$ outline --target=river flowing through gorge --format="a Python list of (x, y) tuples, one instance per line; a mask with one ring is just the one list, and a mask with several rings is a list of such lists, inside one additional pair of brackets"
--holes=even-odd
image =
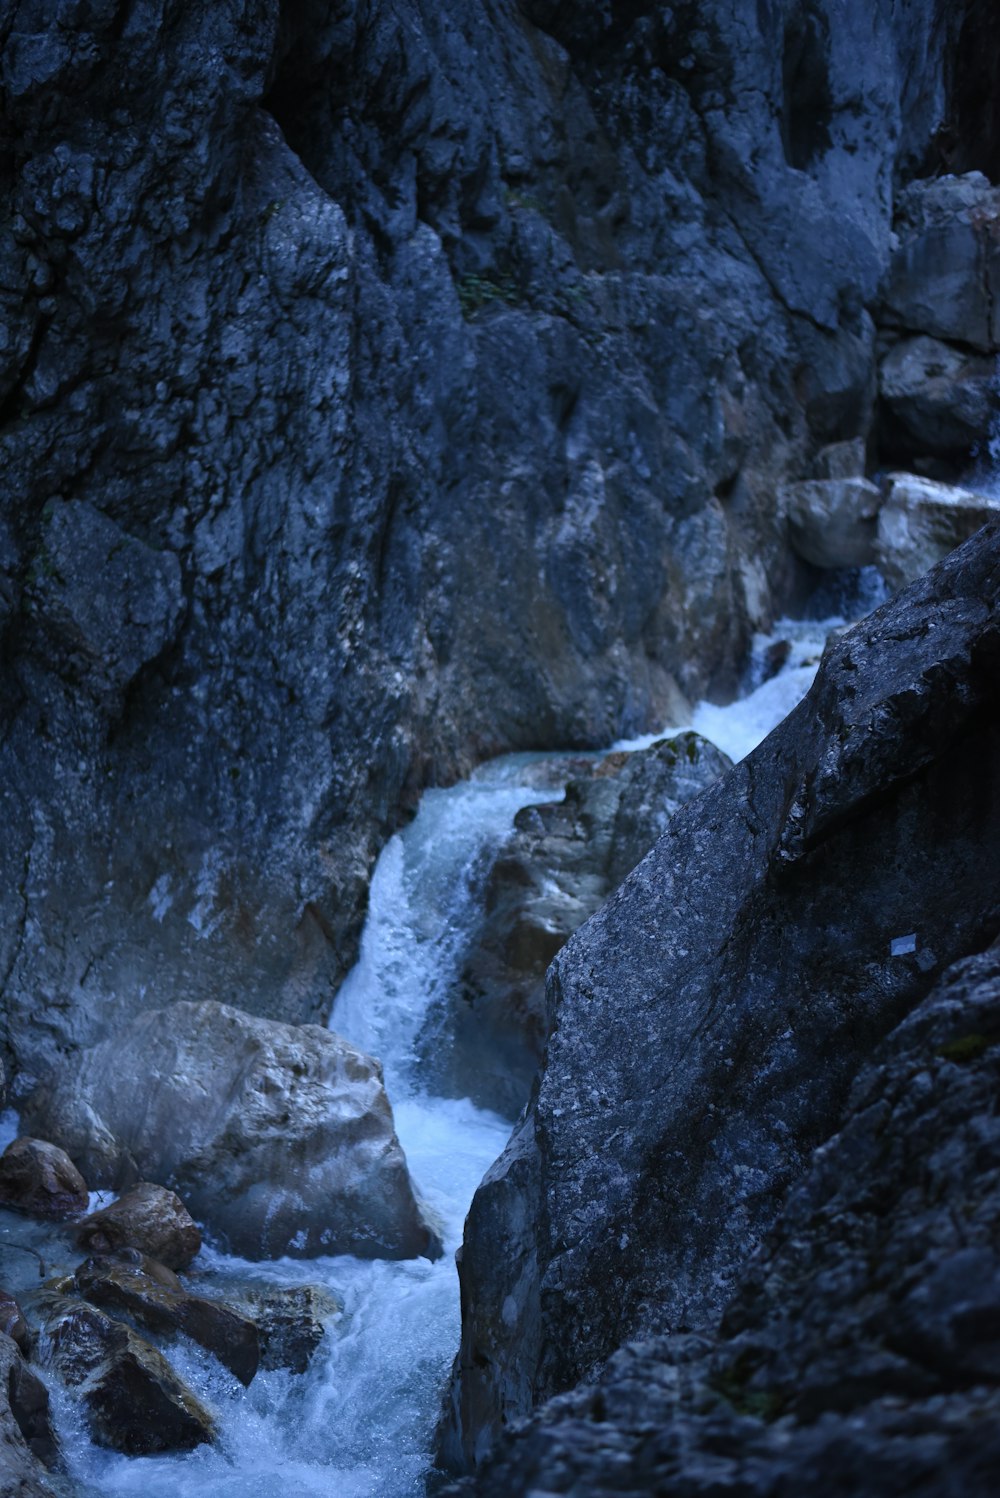
[[(461, 1333), (455, 1259), (472, 1193), (510, 1135), (511, 1122), (464, 1099), (434, 1095), (423, 1080), (428, 1026), (455, 983), (479, 915), (483, 880), (521, 807), (558, 799), (575, 755), (514, 755), (485, 764), (463, 783), (425, 792), (413, 822), (389, 841), (376, 865), (359, 959), (338, 995), (329, 1025), (365, 1051), (381, 1058), (396, 1125), (418, 1191), (441, 1229), (445, 1252), (437, 1261), (333, 1258), (250, 1263), (206, 1246), (187, 1277), (190, 1288), (214, 1297), (250, 1283), (326, 1285), (342, 1306), (305, 1375), (261, 1370), (247, 1390), (194, 1343), (174, 1344), (171, 1360), (218, 1417), (218, 1441), (185, 1455), (127, 1458), (92, 1445), (78, 1405), (52, 1380), (57, 1421), (72, 1481), (80, 1494), (170, 1498), (263, 1498), (337, 1494), (339, 1498), (417, 1498), (424, 1490), (443, 1390)], [(737, 760), (746, 755), (810, 688), (827, 635), (844, 620), (781, 621), (770, 636), (757, 636), (745, 694), (727, 707), (700, 703), (689, 725)], [(26, 1240), (23, 1226), (4, 1214), (1, 1247)], [(30, 1256), (6, 1254), (25, 1285), (36, 1270)], [(663, 736), (651, 735), (611, 747), (635, 751)], [(854, 614), (878, 601), (874, 582)]]

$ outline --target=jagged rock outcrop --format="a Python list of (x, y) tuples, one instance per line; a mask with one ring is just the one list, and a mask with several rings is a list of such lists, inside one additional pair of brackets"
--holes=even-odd
[[(751, 628), (767, 620), (795, 567), (773, 505), (776, 480), (803, 472), (813, 448), (867, 431), (875, 390), (874, 304), (891, 256), (891, 182), (922, 168), (950, 101), (955, 44), (981, 72), (980, 6), (784, 0), (748, 11), (738, 0), (590, 8), (545, 3), (298, 6), (251, 0), (228, 7), (87, 6), (51, 14), (34, 0), (0, 11), (0, 184), (9, 207), (0, 239), (0, 463), (6, 476), (0, 530), (0, 974), (6, 1038), (25, 1080), (172, 998), (223, 998), (288, 1021), (322, 1018), (355, 949), (371, 861), (406, 799), (500, 748), (597, 745), (663, 722), (678, 679), (690, 695), (734, 681)], [(978, 164), (981, 129), (960, 111), (950, 165)], [(89, 598), (80, 582), (86, 557), (98, 582)]]
[(461, 1262), (463, 1326), (446, 1446), (451, 1461), (476, 1461), (501, 1429), (543, 1398), (597, 1372), (623, 1340), (653, 1332), (712, 1329), (748, 1259), (814, 1151), (836, 1129), (851, 1082), (880, 1040), (916, 1006), (949, 963), (982, 946), (1000, 929), (1000, 853), (996, 775), (1000, 745), (1000, 523), (994, 521), (918, 583), (829, 645), (811, 694), (755, 752), (675, 816), (657, 846), (606, 905), (559, 953), (548, 976), (553, 1027), (539, 1090), (506, 1151), (484, 1180), (469, 1215)]
[(468, 1491), (487, 1498), (518, 1492), (625, 1494), (665, 1491), (758, 1498), (792, 1490), (880, 1497), (916, 1491), (991, 1495), (1000, 1463), (1000, 1129), (993, 1104), (1000, 1079), (1000, 945), (957, 964), (861, 1067), (837, 1134), (817, 1151), (745, 1272), (716, 1332), (704, 1337), (676, 1335), (631, 1347), (616, 1356), (596, 1386), (555, 1400), (513, 1438)]
[(444, 1015), (431, 1014), (421, 1063), (434, 1085), (514, 1118), (523, 1108), (543, 1054), (549, 1026), (545, 1003), (545, 972), (555, 954), (650, 849), (679, 808), (731, 766), (726, 754), (690, 731), (634, 753), (615, 752), (567, 783), (563, 801), (524, 807), (514, 818), (514, 829), (491, 866), (482, 895), (483, 918), (464, 961), (458, 984)]
[[(113, 1186), (141, 1175), (171, 1184), (191, 1210), (230, 1251), (251, 1258), (353, 1253), (366, 1257), (438, 1256), (441, 1243), (415, 1198), (378, 1064), (333, 1033), (315, 1026), (290, 1026), (252, 1017), (227, 1005), (184, 1003), (141, 1015), (116, 1037), (68, 1061), (56, 1082), (31, 1096), (24, 1117), (83, 1164), (95, 1186)], [(115, 1222), (114, 1207), (104, 1217)]]

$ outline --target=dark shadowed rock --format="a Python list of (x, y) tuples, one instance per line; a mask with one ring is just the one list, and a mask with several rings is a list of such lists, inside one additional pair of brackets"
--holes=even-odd
[(545, 970), (570, 935), (591, 915), (651, 848), (679, 807), (719, 777), (731, 763), (714, 745), (691, 732), (661, 741), (644, 751), (614, 753), (567, 784), (564, 801), (523, 808), (515, 818), (515, 829), (492, 864), (484, 890), (484, 919), (462, 969), (460, 985), (445, 1023), (433, 1016), (428, 1032), (426, 1066), (438, 1085), (514, 1118), (523, 1107), (543, 1053), (548, 1027), (545, 1003)]
[(242, 1290), (232, 1298), (235, 1304), (255, 1322), (259, 1334), (261, 1366), (268, 1369), (286, 1368), (295, 1373), (304, 1373), (321, 1342), (332, 1319), (340, 1313), (341, 1307), (335, 1296), (322, 1285), (305, 1284), (287, 1287), (256, 1286)]
[[(25, 1116), (39, 1120), (92, 1170), (95, 1185), (113, 1185), (122, 1175), (136, 1172), (173, 1183), (197, 1217), (234, 1252), (253, 1258), (353, 1252), (368, 1257), (438, 1256), (441, 1245), (415, 1198), (378, 1063), (327, 1030), (257, 1019), (229, 1006), (208, 1002), (146, 1013), (112, 1039), (66, 1063), (54, 1084), (31, 1097)], [(137, 1239), (133, 1245), (177, 1268), (171, 1256)], [(83, 1240), (94, 1250), (102, 1247), (91, 1231)]]
[(214, 1438), (214, 1427), (211, 1415), (177, 1376), (162, 1355), (130, 1327), (93, 1306), (50, 1291), (39, 1304), (46, 1323), (40, 1348), (46, 1360), (83, 1398), (93, 1439), (99, 1444), (133, 1456), (189, 1449)]
[(59, 1147), (42, 1139), (23, 1137), (12, 1142), (0, 1157), (0, 1203), (32, 1216), (59, 1219), (71, 1217), (86, 1211), (89, 1204), (88, 1185), (67, 1154)]
[(660, 1492), (762, 1498), (790, 1492), (818, 1492), (833, 1498), (926, 1492), (991, 1498), (1000, 1464), (1000, 1128), (994, 1104), (1000, 1080), (1000, 945), (956, 965), (860, 1069), (837, 1134), (817, 1150), (741, 1279), (717, 1330), (701, 1337), (674, 1336), (632, 1346), (615, 1356), (595, 1387), (553, 1400), (504, 1446), (470, 1490), (484, 1498), (533, 1491), (581, 1494)]
[(0, 1290), (0, 1333), (14, 1341), (23, 1355), (27, 1356), (30, 1351), (30, 1332), (20, 1307), (15, 1297), (5, 1290)]
[(553, 1026), (539, 1091), (504, 1155), (488, 1174), (470, 1209), (461, 1266), (464, 1329), (447, 1444), (453, 1460), (478, 1458), (498, 1431), (541, 1398), (600, 1368), (623, 1339), (656, 1331), (712, 1328), (740, 1271), (814, 1150), (836, 1127), (851, 1081), (882, 1037), (920, 1001), (946, 966), (1000, 929), (1000, 687), (1000, 524), (994, 522), (912, 588), (830, 643), (811, 694), (755, 752), (676, 816), (651, 854), (557, 957), (549, 976)]
[(501, 749), (601, 745), (666, 722), (678, 683), (691, 698), (734, 685), (750, 637), (783, 603), (798, 568), (773, 505), (778, 482), (805, 472), (815, 449), (868, 432), (876, 383), (873, 308), (892, 257), (892, 186), (922, 169), (930, 139), (946, 117), (964, 5), (790, 0), (748, 8), (730, 1), (614, 5), (417, 3), (278, 6), (273, 0), (146, 10), (103, 4), (49, 6), (5, 6), (0, 74), (0, 323), (0, 631), (0, 947), (5, 1033), (20, 1070), (37, 1076), (165, 1001), (238, 995), (243, 1008), (284, 1020), (321, 1021), (356, 951), (373, 857), (424, 783), (443, 783)]
[(19, 1349), (10, 1337), (0, 1332), (0, 1489), (6, 1498), (54, 1498), (53, 1489), (46, 1480), (46, 1469), (58, 1462), (59, 1448), (50, 1420), (48, 1391), (36, 1374), (26, 1365)]
[(912, 331), (970, 346), (985, 353), (1000, 349), (1000, 191), (978, 172), (963, 176), (913, 182), (898, 195), (896, 228), (900, 240), (890, 263), (880, 318)]
[(246, 1386), (256, 1374), (260, 1359), (258, 1332), (254, 1322), (223, 1303), (188, 1293), (180, 1284), (163, 1283), (169, 1272), (138, 1255), (126, 1253), (119, 1255), (100, 1255), (89, 1258), (75, 1273), (75, 1283), (81, 1294), (93, 1304), (125, 1313), (145, 1327), (159, 1333), (184, 1333), (219, 1359)]
[(120, 1196), (114, 1203), (86, 1217), (75, 1227), (76, 1241), (85, 1251), (95, 1254), (107, 1254), (123, 1249), (134, 1249), (172, 1270), (186, 1268), (200, 1251), (202, 1234), (181, 1200), (172, 1190), (142, 1180)]
[(926, 336), (901, 340), (881, 362), (879, 374), (880, 395), (897, 429), (897, 445), (902, 440), (914, 454), (948, 456), (961, 460), (982, 444), (997, 409), (996, 367), (994, 359), (960, 350)]

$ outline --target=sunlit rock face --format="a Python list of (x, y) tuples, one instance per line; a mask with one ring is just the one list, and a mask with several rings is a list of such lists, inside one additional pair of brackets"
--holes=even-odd
[(62, 1051), (94, 1043), (142, 1009), (211, 996), (284, 1020), (319, 1019), (355, 951), (371, 859), (415, 791), (503, 748), (596, 745), (664, 722), (676, 694), (732, 685), (750, 632), (786, 594), (796, 568), (774, 498), (778, 479), (801, 476), (815, 447), (867, 433), (875, 391), (873, 304), (889, 262), (893, 183), (919, 170), (948, 102), (949, 55), (964, 17), (939, 18), (937, 5), (736, 4), (572, 8), (557, 4), (280, 7), (272, 0), (221, 7), (123, 7), (110, 2), (83, 8), (22, 3), (11, 16), (0, 63), (0, 171), (10, 207), (0, 239), (0, 291), (7, 337), (0, 360), (0, 638), (2, 645), (0, 956), (9, 1038), (22, 1073), (43, 1074)]
[[(816, 1149), (837, 1128), (851, 1083), (880, 1040), (916, 1006), (950, 962), (986, 946), (1000, 928), (997, 756), (1000, 729), (1000, 523), (995, 520), (925, 577), (831, 643), (809, 695), (749, 757), (677, 813), (653, 851), (558, 955), (547, 977), (552, 1029), (540, 1086), (503, 1156), (486, 1176), (470, 1211), (462, 1257), (463, 1341), (455, 1371), (445, 1453), (454, 1464), (480, 1461), (497, 1435), (539, 1400), (594, 1375), (626, 1340), (651, 1334), (712, 1331), (741, 1271)], [(813, 1223), (817, 1254), (828, 1229)]]

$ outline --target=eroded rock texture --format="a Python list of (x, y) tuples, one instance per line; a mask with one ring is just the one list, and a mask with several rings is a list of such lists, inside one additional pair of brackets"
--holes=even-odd
[[(917, 584), (829, 645), (811, 694), (754, 753), (677, 814), (652, 852), (557, 957), (548, 975), (553, 1026), (539, 1091), (504, 1155), (488, 1174), (471, 1207), (461, 1264), (464, 1330), (446, 1446), (453, 1461), (479, 1459), (497, 1433), (539, 1400), (598, 1372), (625, 1339), (667, 1331), (711, 1331), (787, 1190), (805, 1175), (812, 1153), (837, 1128), (851, 1083), (880, 1040), (916, 1006), (949, 963), (986, 945), (1000, 927), (997, 768), (1000, 727), (1000, 525), (995, 521)], [(937, 1339), (931, 1361), (961, 1332), (947, 1303), (956, 1286), (918, 1268), (931, 1250), (916, 1234), (911, 1348), (923, 1333)], [(906, 1132), (917, 1115), (900, 1113), (901, 1139), (887, 1126), (884, 1149), (920, 1152)], [(966, 1289), (975, 1299), (977, 1278), (994, 1272), (972, 1255)], [(803, 1251), (818, 1265), (826, 1232), (820, 1223)], [(992, 1029), (970, 1021), (971, 1050), (991, 1044)], [(792, 1348), (779, 1349), (793, 1401)], [(980, 1242), (972, 1228), (954, 1251)]]
[(893, 181), (921, 168), (949, 104), (955, 40), (980, 97), (990, 93), (977, 42), (983, 7), (792, 0), (580, 7), (540, 1), (183, 5), (167, 0), (7, 0), (0, 8), (0, 174), (9, 209), (0, 238), (0, 463), (4, 476), (0, 539), (0, 958), (8, 1042), (23, 1073), (42, 1074), (64, 1049), (93, 1044), (140, 1009), (211, 996), (290, 1021), (322, 1018), (355, 947), (371, 860), (404, 801), (495, 749), (596, 744), (663, 722), (677, 682), (691, 694), (732, 682), (751, 626), (767, 618), (794, 565), (772, 499), (777, 478), (800, 475), (814, 447), (867, 432), (876, 385), (872, 309), (889, 257)]
[(994, 1104), (1000, 1073), (1000, 948), (959, 962), (866, 1063), (852, 1087), (841, 1129), (816, 1154), (743, 1275), (716, 1334), (665, 1337), (633, 1345), (615, 1356), (596, 1386), (552, 1401), (468, 1489), (486, 1498), (530, 1490), (556, 1494), (730, 1493), (741, 1498), (808, 1490), (830, 1495), (991, 1494), (1000, 1465), (1000, 1256), (1000, 1134)]

